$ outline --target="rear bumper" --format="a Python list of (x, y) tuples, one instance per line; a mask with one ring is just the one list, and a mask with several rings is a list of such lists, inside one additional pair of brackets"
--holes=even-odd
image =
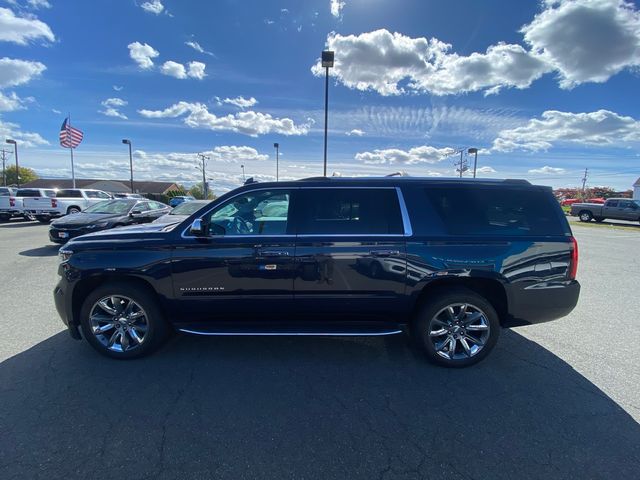
[(580, 284), (574, 280), (563, 282), (551, 282), (542, 286), (538, 285), (524, 288), (512, 288), (509, 294), (509, 315), (503, 325), (508, 327), (548, 322), (568, 315), (577, 305), (580, 291)]
[(44, 210), (38, 209), (25, 209), (24, 212), (35, 216), (37, 215), (38, 216), (54, 218), (60, 217), (61, 215), (59, 212), (55, 211)]

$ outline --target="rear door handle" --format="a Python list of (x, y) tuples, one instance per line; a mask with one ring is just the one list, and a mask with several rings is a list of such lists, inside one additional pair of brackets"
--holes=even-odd
[(369, 252), (372, 256), (384, 257), (397, 255), (401, 254), (399, 250), (373, 250)]
[(265, 257), (278, 257), (289, 256), (289, 252), (287, 251), (271, 250), (260, 250), (258, 255)]

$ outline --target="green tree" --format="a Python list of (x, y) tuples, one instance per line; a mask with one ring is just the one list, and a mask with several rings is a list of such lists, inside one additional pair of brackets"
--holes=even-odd
[[(32, 181), (38, 179), (38, 175), (32, 169), (25, 167), (20, 167), (20, 184), (22, 185)], [(11, 165), (7, 167), (5, 172), (6, 176), (6, 185), (17, 185), (16, 170), (15, 165)]]
[[(189, 194), (193, 196), (194, 198), (199, 199), (204, 199), (204, 191), (202, 182), (196, 184), (189, 190)], [(208, 187), (207, 192), (208, 194), (207, 199), (214, 199), (216, 198), (212, 191), (210, 187)]]
[(186, 188), (181, 184), (177, 184), (177, 190), (167, 192), (167, 196), (170, 198), (177, 196), (184, 196), (188, 194), (188, 192)]

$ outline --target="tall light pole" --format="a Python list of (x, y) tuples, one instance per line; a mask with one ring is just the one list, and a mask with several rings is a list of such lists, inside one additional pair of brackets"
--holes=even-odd
[(5, 143), (14, 145), (14, 152), (16, 164), (16, 179), (17, 187), (20, 188), (20, 183), (18, 155), (18, 145), (16, 141), (16, 140), (11, 139), (7, 139)]
[(127, 139), (122, 139), (122, 143), (128, 145), (130, 162), (130, 185), (131, 193), (135, 193), (134, 190), (133, 170), (132, 155), (132, 148), (131, 141)]
[(6, 154), (9, 153), (13, 153), (9, 150), (5, 150), (3, 149), (1, 150), (2, 158), (2, 170), (3, 186), (7, 187), (6, 180)]
[(274, 147), (276, 150), (276, 180), (278, 183), (279, 179), (279, 143), (274, 143)]
[(243, 183), (243, 185), (246, 180), (245, 175), (245, 166), (243, 165), (241, 165), (242, 173)]
[(474, 161), (473, 174), (473, 178), (476, 178), (477, 162), (478, 153), (478, 149), (476, 148), (469, 148), (468, 150), (468, 154), (475, 154)]
[(326, 73), (325, 80), (325, 111), (324, 134), (324, 176), (327, 177), (327, 149), (328, 115), (328, 96), (329, 74), (329, 68), (332, 68), (334, 65), (334, 51), (323, 51), (321, 57), (321, 66), (325, 68)]
[(195, 167), (202, 171), (203, 185), (203, 195), (204, 199), (208, 199), (208, 186), (206, 178), (206, 161), (210, 159), (210, 157), (205, 155), (199, 152), (198, 156), (201, 160), (201, 166)]

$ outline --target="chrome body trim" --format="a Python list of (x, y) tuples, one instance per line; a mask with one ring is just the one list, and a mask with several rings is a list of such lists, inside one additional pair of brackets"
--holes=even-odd
[(351, 332), (346, 332), (342, 333), (338, 332), (206, 332), (179, 328), (178, 331), (184, 333), (205, 336), (356, 336), (385, 336), (403, 333), (403, 329), (397, 329), (381, 332), (369, 332), (365, 333)]

